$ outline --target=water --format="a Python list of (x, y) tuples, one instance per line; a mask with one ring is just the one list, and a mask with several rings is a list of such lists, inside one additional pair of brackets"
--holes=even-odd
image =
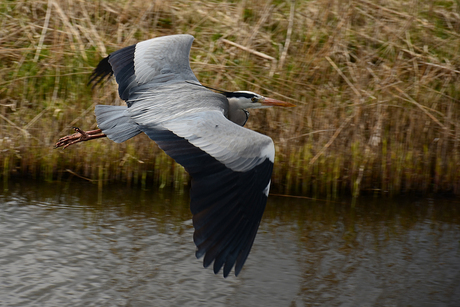
[(94, 184), (74, 181), (66, 183), (9, 182), (8, 190), (0, 194), (0, 306), (312, 306), (460, 306), (460, 203), (458, 199), (401, 199), (385, 200), (361, 199), (353, 208), (350, 201), (326, 202), (271, 196), (251, 253), (240, 275), (226, 278), (202, 267), (201, 261), (194, 257), (193, 231), (187, 195), (177, 195), (174, 191), (130, 189), (123, 186), (106, 187), (100, 192)]

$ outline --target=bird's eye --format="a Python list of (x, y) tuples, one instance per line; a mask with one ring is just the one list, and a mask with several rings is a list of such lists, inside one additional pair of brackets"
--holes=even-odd
[(257, 98), (256, 97), (252, 97), (251, 100), (252, 102), (256, 102), (257, 100)]

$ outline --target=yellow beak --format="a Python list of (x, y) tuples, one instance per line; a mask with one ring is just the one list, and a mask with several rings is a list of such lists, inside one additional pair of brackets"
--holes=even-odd
[(278, 100), (270, 98), (264, 98), (264, 100), (259, 102), (262, 103), (260, 104), (267, 106), (272, 106), (289, 107), (293, 107), (297, 106), (291, 103)]

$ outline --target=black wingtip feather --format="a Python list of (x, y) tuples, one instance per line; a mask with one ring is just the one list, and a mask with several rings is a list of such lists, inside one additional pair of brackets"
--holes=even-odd
[(221, 249), (220, 253), (215, 257), (214, 264), (214, 273), (218, 274), (218, 272), (225, 263), (224, 272), (224, 277), (227, 277), (236, 260), (236, 257), (232, 260), (231, 256), (232, 252), (239, 253), (239, 246), (244, 237), (244, 233), (246, 228), (248, 224), (248, 219), (244, 219), (239, 222), (237, 229), (232, 237), (228, 239), (227, 244), (223, 247)]
[(109, 63), (109, 59), (110, 55), (100, 61), (97, 66), (94, 70), (90, 77), (90, 78), (87, 84), (88, 86), (93, 83), (92, 89), (98, 85), (103, 83), (104, 79), (108, 80), (113, 74), (113, 72), (111, 64)]
[[(243, 217), (239, 212), (222, 224), (222, 232), (215, 231), (203, 245), (209, 242), (208, 246), (203, 249), (207, 249), (203, 263), (206, 267), (210, 265), (222, 252), (229, 245), (233, 242), (233, 238), (239, 233), (233, 230), (238, 229), (241, 224), (245, 222)], [(217, 273), (220, 268), (215, 261), (214, 272)], [(198, 248), (202, 248), (201, 246)]]
[[(203, 266), (208, 267), (214, 260), (214, 272), (219, 272), (223, 265), (223, 274), (226, 278), (234, 266), (235, 276), (239, 274), (248, 256), (252, 246), (266, 205), (267, 197), (264, 192), (269, 182), (273, 167), (273, 163), (267, 158), (261, 163), (246, 172), (237, 172), (233, 171), (199, 148), (194, 146), (185, 139), (161, 127), (140, 125), (140, 128), (168, 154), (185, 167), (192, 177), (191, 198), (191, 210), (194, 216), (194, 223), (195, 229), (194, 240), (198, 247), (196, 254), (197, 259), (204, 256)], [(227, 187), (234, 187), (233, 191), (227, 191)], [(220, 183), (227, 182), (226, 188)], [(221, 193), (213, 193), (208, 191), (218, 191)], [(188, 151), (188, 155), (184, 155), (184, 151)]]

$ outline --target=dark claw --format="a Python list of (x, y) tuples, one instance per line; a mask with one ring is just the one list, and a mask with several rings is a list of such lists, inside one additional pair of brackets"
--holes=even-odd
[(76, 133), (69, 135), (63, 137), (58, 140), (54, 147), (55, 149), (61, 147), (64, 149), (71, 145), (85, 140), (88, 136), (84, 131), (77, 127), (72, 127), (76, 132)]
[(57, 148), (62, 147), (64, 149), (71, 145), (75, 144), (79, 142), (86, 141), (93, 139), (104, 137), (106, 137), (106, 135), (102, 133), (100, 129), (89, 131), (84, 131), (77, 127), (72, 127), (76, 132), (77, 133), (60, 138), (53, 148)]

